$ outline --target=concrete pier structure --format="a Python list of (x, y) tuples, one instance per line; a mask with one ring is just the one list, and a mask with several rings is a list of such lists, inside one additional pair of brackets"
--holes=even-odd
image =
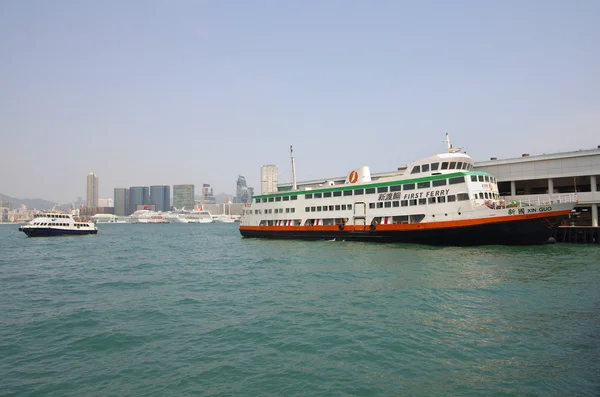
[(577, 226), (585, 226), (598, 227), (598, 204), (600, 204), (600, 190), (598, 186), (600, 171), (600, 146), (596, 149), (529, 156), (527, 153), (517, 158), (497, 159), (475, 162), (475, 170), (487, 172), (497, 177), (500, 195), (505, 196), (507, 200), (534, 198), (550, 194), (569, 193), (577, 193), (579, 204), (577, 208), (577, 213), (573, 220)]

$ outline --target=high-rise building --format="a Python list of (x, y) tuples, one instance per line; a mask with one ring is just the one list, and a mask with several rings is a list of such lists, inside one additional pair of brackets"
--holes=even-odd
[(194, 208), (195, 202), (195, 191), (194, 193), (195, 188), (193, 184), (185, 184), (181, 185), (173, 185), (173, 206), (178, 209), (185, 209), (190, 210)]
[(277, 192), (278, 178), (278, 170), (276, 165), (263, 165), (261, 168), (261, 194), (266, 194), (270, 193)]
[(3, 222), (7, 222), (9, 218), (9, 211), (8, 207), (4, 207), (0, 206), (0, 223)]
[(99, 198), (98, 201), (98, 207), (105, 207), (103, 208), (110, 207), (114, 207), (114, 203), (113, 198)]
[(150, 204), (155, 206), (156, 211), (169, 211), (171, 207), (170, 200), (170, 186), (163, 185), (150, 186)]
[(129, 207), (130, 198), (129, 197), (129, 188), (114, 188), (114, 215), (121, 216), (126, 216), (130, 214)]
[(87, 187), (86, 204), (88, 208), (93, 208), (98, 207), (98, 182), (99, 178), (92, 172), (87, 176)]
[(0, 200), (0, 208), (7, 208), (8, 210), (12, 210), (12, 202), (11, 202), (7, 200)]
[(246, 180), (244, 176), (238, 175), (236, 187), (236, 203), (247, 203), (251, 202), (252, 196), (250, 191), (247, 185)]
[(137, 187), (129, 187), (129, 209), (130, 213), (127, 215), (131, 214), (137, 210), (139, 206), (146, 206), (150, 205), (150, 201), (149, 186), (141, 186)]
[(203, 184), (202, 187), (202, 203), (203, 205), (208, 204), (216, 204), (216, 199), (214, 195), (213, 188), (209, 185), (211, 184)]

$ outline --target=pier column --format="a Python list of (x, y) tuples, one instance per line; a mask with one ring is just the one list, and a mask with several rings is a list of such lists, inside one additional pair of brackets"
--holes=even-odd
[(548, 178), (548, 194), (553, 194), (554, 187), (553, 184), (553, 180), (552, 178)]
[(515, 181), (511, 181), (510, 184), (511, 192), (511, 196), (516, 196), (516, 185)]
[[(597, 227), (598, 227), (599, 222), (598, 215), (598, 204), (594, 203), (591, 207), (592, 213), (592, 226)], [(597, 190), (597, 184), (596, 175), (591, 175), (590, 178), (591, 192), (596, 192)]]

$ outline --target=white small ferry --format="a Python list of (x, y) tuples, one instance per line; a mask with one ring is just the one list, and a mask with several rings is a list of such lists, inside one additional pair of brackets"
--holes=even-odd
[(245, 237), (354, 240), (392, 242), (408, 242), (441, 245), (525, 244), (542, 244), (548, 241), (557, 226), (566, 218), (577, 203), (577, 195), (548, 196), (534, 201), (507, 201), (499, 195), (497, 181), (492, 175), (473, 170), (473, 160), (459, 148), (453, 148), (447, 135), (447, 152), (408, 164), (405, 171), (391, 176), (372, 178), (368, 167), (360, 167), (348, 173), (345, 181), (327, 181), (297, 189), (294, 160), (292, 155), (292, 190), (256, 196), (244, 209), (240, 225), (240, 233)]
[(94, 223), (74, 219), (71, 214), (49, 212), (51, 213), (43, 213), (35, 214), (33, 219), (27, 224), (20, 227), (19, 230), (23, 232), (29, 237), (63, 236), (72, 235), (78, 235), (97, 234), (98, 230)]

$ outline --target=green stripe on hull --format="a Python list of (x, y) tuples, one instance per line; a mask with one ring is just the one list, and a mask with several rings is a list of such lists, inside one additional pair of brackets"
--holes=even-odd
[(288, 196), (292, 196), (328, 192), (354, 190), (360, 188), (373, 188), (390, 186), (403, 185), (413, 183), (446, 179), (459, 176), (478, 175), (491, 176), (490, 174), (478, 171), (470, 171), (466, 172), (459, 172), (448, 174), (437, 175), (411, 179), (380, 182), (372, 182), (361, 184), (343, 185), (345, 186), (323, 188), (307, 190), (282, 192), (264, 195), (257, 195), (252, 198), (266, 198)]

